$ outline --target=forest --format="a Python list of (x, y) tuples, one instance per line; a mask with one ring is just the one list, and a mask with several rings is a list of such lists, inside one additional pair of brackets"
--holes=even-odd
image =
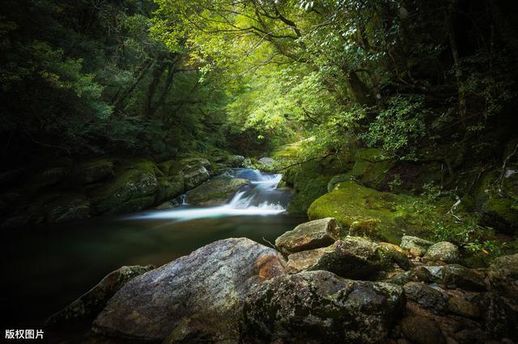
[(1, 321), (6, 340), (33, 339), (38, 328), (42, 339), (58, 343), (419, 343), (518, 343), (518, 25), (511, 0), (4, 0), (0, 17), (0, 137), (3, 163), (0, 169), (0, 230), (3, 237), (2, 270), (6, 280), (0, 289)]

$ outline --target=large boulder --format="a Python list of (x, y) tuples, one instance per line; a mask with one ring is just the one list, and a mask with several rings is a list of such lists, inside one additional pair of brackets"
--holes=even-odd
[(299, 252), (289, 255), (288, 266), (289, 271), (294, 272), (298, 272), (304, 270), (324, 270), (332, 272), (343, 277), (355, 279), (373, 279), (382, 270), (386, 269), (392, 263), (389, 257), (384, 255), (380, 246), (366, 239), (358, 237), (347, 237), (342, 240), (339, 240), (329, 247)]
[(201, 340), (212, 342), (220, 342), (237, 340), (239, 333), (239, 322), (244, 298), (253, 286), (260, 284), (269, 279), (284, 273), (284, 260), (276, 251), (245, 238), (236, 239), (232, 238), (212, 243), (161, 267), (135, 278), (118, 291), (95, 321), (93, 326), (94, 332), (134, 339), (158, 341), (167, 338), (167, 342), (195, 342)]
[(232, 176), (222, 175), (211, 179), (191, 190), (186, 193), (186, 200), (188, 204), (194, 205), (209, 206), (222, 205), (243, 186), (249, 184), (249, 180), (238, 178), (233, 178)]
[(135, 277), (153, 269), (155, 267), (151, 266), (124, 266), (110, 273), (106, 276), (95, 286), (63, 309), (51, 316), (47, 321), (47, 325), (52, 326), (67, 326), (70, 324), (82, 321), (93, 320), (106, 305), (109, 299), (126, 283)]
[(111, 182), (103, 186), (101, 190), (94, 194), (92, 203), (96, 212), (102, 214), (116, 214), (127, 213), (144, 209), (151, 206), (155, 203), (155, 198), (160, 186), (156, 177), (161, 173), (153, 162), (149, 161), (142, 161), (128, 166)]
[(402, 332), (406, 338), (417, 344), (445, 344), (446, 340), (443, 334), (438, 326), (434, 320), (429, 318), (417, 315), (409, 315), (402, 319), (400, 323), (401, 328)]
[(169, 201), (180, 195), (184, 193), (185, 189), (184, 184), (184, 176), (181, 174), (176, 174), (178, 175), (159, 177), (157, 178), (158, 182), (158, 191), (155, 198), (157, 204), (165, 201)]
[(402, 311), (404, 300), (402, 288), (391, 284), (343, 279), (328, 271), (308, 271), (292, 275), (279, 276), (261, 285), (249, 295), (245, 303), (241, 342), (246, 343), (376, 343), (383, 342), (390, 330), (393, 322)]
[(488, 271), (488, 276), (492, 287), (501, 292), (506, 296), (514, 299), (518, 299), (518, 254), (513, 254), (515, 255), (502, 256), (495, 259), (491, 264)]
[(425, 261), (441, 261), (447, 263), (456, 263), (460, 259), (460, 255), (459, 250), (457, 246), (449, 242), (443, 241), (445, 242), (440, 242), (436, 243), (429, 247), (426, 253), (423, 257)]
[(339, 239), (341, 233), (341, 229), (334, 218), (323, 218), (298, 225), (295, 229), (286, 232), (276, 239), (275, 244), (280, 251), (286, 254), (323, 247), (330, 245), (335, 241)]

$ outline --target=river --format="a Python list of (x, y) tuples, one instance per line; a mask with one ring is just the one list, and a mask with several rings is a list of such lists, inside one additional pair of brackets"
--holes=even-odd
[(249, 169), (234, 169), (231, 173), (236, 177), (249, 179), (251, 184), (238, 191), (225, 205), (206, 208), (193, 207), (186, 204), (172, 210), (154, 210), (118, 217), (98, 217), (85, 222), (22, 228), (5, 233), (2, 245), (2, 276), (0, 299), (4, 327), (19, 328), (23, 326), (41, 327), (46, 317), (69, 303), (93, 286), (106, 274), (124, 265), (161, 265), (211, 242), (231, 237), (246, 237), (267, 245), (284, 232), (305, 221), (305, 217), (288, 216), (286, 209), (290, 195), (289, 191), (277, 189), (281, 175), (263, 173)]

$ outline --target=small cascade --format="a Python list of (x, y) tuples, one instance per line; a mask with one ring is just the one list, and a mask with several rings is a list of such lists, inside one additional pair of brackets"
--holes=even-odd
[(174, 219), (178, 221), (185, 221), (194, 219), (233, 216), (258, 215), (275, 215), (285, 212), (291, 195), (289, 191), (277, 189), (282, 178), (282, 174), (275, 174), (263, 173), (254, 169), (243, 169), (233, 169), (229, 173), (232, 177), (239, 178), (248, 179), (251, 183), (239, 190), (228, 203), (221, 206), (200, 208), (191, 207), (185, 203), (185, 196), (181, 197), (182, 207), (176, 209), (147, 213), (137, 216), (137, 218), (170, 219)]

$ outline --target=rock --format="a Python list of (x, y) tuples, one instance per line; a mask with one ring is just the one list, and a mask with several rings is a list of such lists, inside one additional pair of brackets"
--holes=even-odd
[(289, 255), (288, 259), (288, 270), (291, 272), (298, 272), (304, 270), (324, 270), (332, 272), (343, 277), (355, 279), (373, 279), (381, 270), (385, 269), (390, 265), (391, 261), (382, 254), (378, 245), (366, 239), (358, 237), (347, 237), (342, 240), (339, 240), (329, 247), (299, 252)]
[(239, 334), (239, 321), (241, 316), (243, 300), (253, 286), (284, 273), (284, 262), (282, 257), (274, 250), (245, 238), (233, 238), (214, 242), (197, 250), (190, 254), (142, 275), (129, 282), (117, 292), (94, 322), (94, 332), (131, 339), (156, 341), (163, 340), (168, 336), (167, 342), (179, 342), (202, 338), (211, 342), (235, 341)]
[(101, 159), (87, 162), (80, 165), (76, 173), (79, 182), (86, 184), (102, 181), (102, 180), (114, 177), (114, 166), (113, 162), (107, 159)]
[(44, 206), (47, 208), (47, 222), (52, 223), (59, 223), (86, 219), (90, 217), (90, 202), (82, 195), (62, 195), (56, 200)]
[(184, 193), (185, 189), (184, 188), (184, 177), (181, 173), (173, 176), (166, 176), (157, 178), (158, 182), (158, 191), (155, 198), (156, 204), (164, 201), (169, 201), (178, 196)]
[(400, 325), (401, 325), (401, 329), (406, 338), (416, 344), (446, 344), (446, 339), (434, 320), (422, 316), (416, 315), (411, 315), (402, 319)]
[(335, 188), (336, 185), (340, 183), (352, 180), (352, 177), (348, 174), (338, 174), (340, 175), (336, 175), (331, 178), (327, 185), (327, 190), (328, 192), (332, 192)]
[(248, 180), (239, 178), (235, 178), (226, 175), (222, 175), (211, 179), (186, 193), (186, 200), (188, 204), (194, 205), (209, 206), (222, 205), (227, 201), (242, 187), (249, 184)]
[(72, 323), (84, 321), (92, 321), (106, 305), (108, 301), (122, 286), (135, 277), (153, 269), (154, 267), (150, 265), (148, 266), (124, 266), (110, 273), (101, 280), (98, 284), (60, 311), (50, 316), (47, 321), (47, 325), (52, 326), (61, 326), (65, 327)]
[(518, 299), (518, 253), (513, 255), (502, 256), (495, 259), (491, 264), (488, 270), (488, 276), (492, 287), (501, 292), (506, 296), (510, 298)]
[[(484, 293), (481, 303), (482, 314), (484, 325), (484, 329), (494, 338), (509, 338), (515, 341), (514, 342), (518, 341), (518, 327), (515, 325), (518, 324), (518, 307), (515, 300), (513, 305), (510, 300), (503, 298), (493, 291), (488, 293)], [(511, 340), (509, 343), (513, 343)]]
[(154, 163), (150, 161), (143, 161), (130, 166), (119, 175), (111, 182), (103, 186), (101, 190), (93, 195), (92, 203), (96, 212), (102, 214), (116, 214), (127, 213), (144, 209), (151, 206), (155, 203), (155, 198), (159, 188), (157, 177), (158, 169)]
[(426, 252), (429, 247), (433, 245), (433, 242), (416, 237), (412, 236), (406, 236), (406, 235), (402, 237), (402, 238), (400, 246), (403, 248), (408, 250), (412, 255), (417, 256), (423, 256)]
[(272, 158), (268, 157), (263, 157), (259, 159), (258, 162), (263, 165), (268, 167), (272, 167), (275, 162), (276, 161)]
[(449, 242), (443, 241), (445, 242), (440, 242), (436, 243), (429, 247), (424, 257), (424, 261), (441, 261), (447, 263), (455, 263), (459, 261), (460, 255), (459, 250), (457, 246)]
[(405, 270), (410, 269), (411, 263), (407, 256), (406, 251), (402, 249), (398, 246), (393, 244), (384, 242), (380, 242), (379, 244), (382, 251), (387, 256), (392, 260), (400, 267)]
[(442, 270), (442, 281), (443, 285), (449, 288), (458, 288), (471, 291), (482, 291), (486, 290), (486, 286), (484, 280), (484, 276), (473, 270), (457, 264), (452, 264), (445, 266)]
[(465, 317), (470, 318), (476, 318), (480, 317), (480, 308), (476, 303), (468, 301), (467, 299), (462, 296), (452, 295), (448, 300), (448, 311), (455, 314)]
[(180, 206), (182, 204), (175, 199), (173, 200), (164, 202), (156, 207), (154, 208), (158, 210), (163, 210), (172, 209)]
[(401, 287), (385, 283), (349, 280), (341, 278), (327, 271), (309, 271), (296, 274), (279, 276), (261, 285), (250, 294), (245, 303), (241, 342), (246, 343), (376, 343), (383, 342), (390, 330), (393, 322), (402, 311), (404, 299)]
[(335, 241), (339, 239), (340, 235), (341, 229), (334, 218), (325, 218), (300, 224), (295, 229), (286, 232), (276, 239), (275, 244), (278, 249), (285, 254), (295, 253), (301, 251), (324, 247), (330, 245)]
[(360, 220), (352, 222), (349, 228), (349, 235), (354, 236), (363, 236), (372, 238), (376, 237), (377, 228), (381, 222), (379, 219), (363, 219), (365, 220)]
[(226, 164), (230, 167), (236, 168), (241, 167), (243, 166), (245, 159), (245, 157), (240, 155), (230, 155), (232, 156), (228, 156), (226, 160)]
[(425, 268), (420, 266), (408, 271), (402, 272), (398, 274), (391, 277), (388, 282), (400, 285), (403, 285), (409, 282), (421, 282), (428, 283), (432, 281), (432, 276), (430, 272)]
[(448, 302), (448, 295), (442, 290), (438, 288), (433, 288), (423, 283), (417, 282), (409, 282), (403, 286), (405, 294), (407, 299), (415, 302), (421, 306), (425, 308), (430, 310), (435, 313), (443, 313), (447, 310)]
[(210, 162), (205, 159), (199, 159), (196, 158), (192, 159), (185, 159), (180, 162), (182, 167), (181, 172), (184, 177), (184, 184), (185, 190), (190, 190), (197, 186), (201, 184), (210, 178), (210, 174), (207, 168), (210, 166)]

